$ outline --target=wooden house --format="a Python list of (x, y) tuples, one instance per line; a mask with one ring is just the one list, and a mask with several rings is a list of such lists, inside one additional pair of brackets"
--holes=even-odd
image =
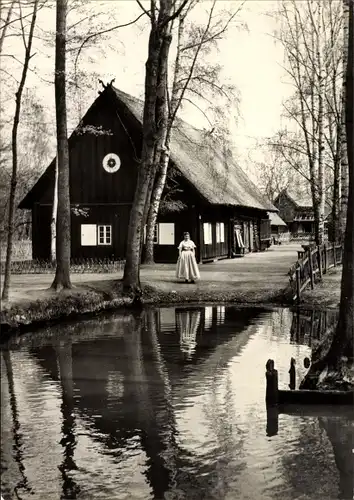
[[(230, 153), (225, 151), (206, 133), (178, 119), (172, 136), (169, 174), (164, 195), (164, 208), (159, 216), (155, 234), (155, 261), (160, 262), (176, 262), (177, 247), (185, 231), (189, 231), (197, 246), (197, 257), (199, 262), (231, 257), (246, 251), (262, 250), (271, 244), (270, 223), (267, 211), (276, 212), (276, 208), (264, 198), (254, 184), (247, 177)], [(107, 86), (99, 95), (69, 139), (71, 219), (71, 246), (72, 258), (103, 258), (122, 259), (125, 255), (129, 218), (136, 185), (142, 140), (142, 124), (143, 102), (111, 86)], [(19, 208), (32, 210), (32, 243), (34, 259), (50, 259), (50, 225), (55, 178), (55, 158), (20, 204)]]
[(271, 233), (273, 241), (273, 243), (277, 244), (281, 242), (281, 240), (285, 239), (286, 235), (289, 235), (289, 232), (287, 224), (285, 223), (277, 213), (273, 212), (269, 212), (268, 215), (270, 219), (271, 229)]
[[(279, 209), (279, 215), (286, 223), (289, 229), (292, 238), (304, 238), (313, 239), (315, 232), (315, 222), (313, 206), (311, 197), (307, 196), (299, 196), (285, 189), (279, 193), (273, 204)], [(326, 207), (325, 216), (325, 232), (327, 228), (329, 211)]]

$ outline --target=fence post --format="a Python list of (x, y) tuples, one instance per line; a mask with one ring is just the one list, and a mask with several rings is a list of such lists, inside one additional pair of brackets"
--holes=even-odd
[(300, 267), (296, 268), (296, 283), (297, 297), (297, 301), (298, 305), (300, 303), (301, 285), (301, 280)]
[(334, 266), (335, 268), (337, 264), (336, 255), (336, 245), (334, 242), (333, 247), (333, 260)]
[(314, 276), (313, 269), (312, 252), (310, 248), (308, 251), (309, 268), (310, 270), (310, 280), (311, 288), (313, 291), (314, 287)]

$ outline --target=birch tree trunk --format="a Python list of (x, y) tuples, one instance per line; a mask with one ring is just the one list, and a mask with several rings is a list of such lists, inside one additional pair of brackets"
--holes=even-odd
[(156, 178), (153, 186), (150, 203), (148, 206), (148, 214), (146, 224), (146, 235), (145, 264), (152, 264), (154, 261), (154, 229), (156, 224), (162, 193), (165, 185), (170, 155), (169, 149), (171, 136), (172, 127), (171, 118), (174, 114), (176, 110), (178, 88), (177, 83), (180, 76), (180, 57), (181, 47), (184, 29), (184, 22), (185, 18), (182, 14), (178, 21), (178, 32), (177, 49), (173, 82), (170, 109), (168, 116), (168, 120), (164, 147), (162, 151), (159, 159)]
[(66, 83), (66, 30), (67, 0), (57, 0), (56, 7), (56, 39), (55, 62), (55, 92), (56, 114), (57, 144), (58, 180), (58, 199), (56, 233), (56, 272), (51, 288), (55, 290), (66, 289), (72, 288), (70, 277), (71, 235), (70, 231), (71, 225), (70, 197), (69, 180), (69, 153), (67, 133)]
[(146, 227), (145, 263), (149, 263), (153, 262), (153, 248), (154, 228), (156, 220), (152, 227), (152, 236), (151, 233), (151, 226), (149, 223), (149, 217), (151, 209), (151, 205), (153, 202), (155, 178), (165, 152), (168, 129), (168, 98), (167, 93), (168, 71), (168, 55), (172, 39), (171, 33), (173, 24), (170, 23), (161, 48), (160, 66), (159, 77), (157, 86), (156, 111), (156, 122), (161, 129), (158, 140), (156, 144), (154, 159), (154, 172), (150, 180), (148, 194), (144, 214), (143, 227)]
[(323, 103), (325, 87), (325, 79), (323, 69), (321, 38), (323, 25), (322, 14), (322, 0), (319, 0), (317, 8), (318, 10), (317, 39), (317, 44), (318, 84), (318, 219), (318, 240), (317, 244), (321, 245), (324, 241), (324, 228), (325, 206), (325, 176), (323, 156), (324, 149), (324, 107)]
[[(348, 154), (346, 128), (346, 102), (347, 80), (346, 70), (348, 65), (348, 47), (344, 42), (343, 51), (343, 74), (342, 97), (342, 116), (341, 139), (341, 186), (340, 209), (340, 223), (341, 241), (344, 241), (344, 236), (345, 232), (348, 202), (349, 177), (348, 166)], [(343, 36), (344, 40), (348, 40), (349, 30), (349, 0), (343, 0), (343, 15), (344, 19), (343, 28)]]
[(187, 12), (181, 13), (178, 19), (178, 35), (174, 74), (167, 126), (167, 130), (165, 136), (165, 146), (162, 151), (155, 181), (153, 187), (147, 220), (147, 232), (146, 241), (145, 264), (152, 264), (154, 261), (154, 230), (158, 215), (162, 194), (165, 186), (170, 156), (170, 144), (173, 125), (182, 100), (193, 74), (196, 63), (202, 47), (206, 40), (210, 34), (210, 28), (216, 1), (214, 0), (209, 13), (208, 21), (202, 35), (200, 40), (196, 45), (196, 50), (193, 57), (185, 83), (181, 86), (181, 56), (185, 25), (185, 21)]
[(334, 160), (333, 185), (332, 210), (333, 237), (333, 241), (336, 242), (340, 241), (340, 222), (339, 218), (340, 214), (341, 184), (341, 163), (341, 131), (342, 125), (340, 121), (337, 125), (336, 139), (335, 150), (336, 152)]
[[(169, 33), (169, 23), (172, 6), (171, 2), (164, 0), (160, 0), (160, 6), (158, 20), (151, 16), (151, 28), (149, 40), (148, 57), (146, 64), (145, 87), (145, 97), (143, 119), (143, 140), (141, 162), (139, 170), (136, 189), (130, 217), (127, 241), (126, 260), (123, 279), (123, 289), (138, 298), (141, 293), (140, 276), (141, 242), (143, 237), (145, 208), (149, 200), (149, 186), (153, 181), (155, 173), (155, 162), (156, 146), (160, 143), (164, 129), (156, 122), (157, 105), (157, 95), (161, 93), (161, 88), (158, 88), (161, 65), (161, 56), (163, 51), (167, 65), (169, 46), (166, 42), (166, 37)], [(153, 0), (151, 12), (156, 12), (156, 6)], [(165, 41), (165, 51), (162, 50)]]
[(25, 34), (23, 31), (23, 38), (25, 46), (25, 55), (21, 78), (16, 95), (15, 112), (12, 130), (12, 169), (10, 189), (9, 200), (8, 227), (7, 238), (7, 245), (4, 281), (2, 296), (2, 300), (8, 300), (9, 296), (9, 292), (11, 275), (11, 267), (13, 240), (15, 203), (17, 183), (18, 167), (18, 149), (17, 144), (18, 128), (20, 120), (21, 108), (23, 91), (25, 86), (31, 54), (34, 32), (36, 21), (39, 0), (34, 0), (30, 29), (27, 42), (25, 40)]
[(57, 222), (58, 200), (58, 157), (56, 157), (55, 166), (55, 177), (53, 195), (52, 213), (51, 222), (51, 261), (55, 263), (56, 257), (56, 226)]

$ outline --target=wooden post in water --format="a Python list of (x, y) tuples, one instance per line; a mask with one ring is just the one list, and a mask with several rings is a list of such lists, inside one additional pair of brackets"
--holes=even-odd
[(301, 287), (301, 275), (300, 273), (301, 271), (299, 266), (297, 269), (296, 267), (296, 289), (297, 301), (298, 305), (300, 303)]
[(311, 288), (313, 291), (314, 287), (314, 278), (313, 265), (311, 249), (309, 249), (308, 252), (309, 267), (310, 273), (310, 280)]
[(278, 407), (274, 405), (267, 405), (266, 409), (267, 413), (267, 417), (266, 434), (269, 438), (278, 434), (279, 411)]
[(268, 359), (266, 366), (266, 401), (267, 405), (276, 405), (278, 402), (278, 373), (274, 366), (274, 360)]
[(296, 384), (296, 375), (295, 366), (296, 362), (294, 358), (293, 357), (291, 358), (289, 374), (290, 376), (290, 382), (289, 387), (291, 390), (295, 390)]

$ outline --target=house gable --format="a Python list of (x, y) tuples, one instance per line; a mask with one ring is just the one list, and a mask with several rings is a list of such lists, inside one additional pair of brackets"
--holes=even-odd
[[(85, 115), (80, 125), (73, 133), (69, 140), (70, 182), (70, 198), (72, 204), (107, 204), (111, 203), (120, 204), (129, 204), (133, 202), (139, 164), (141, 137), (141, 128), (129, 111), (112, 100), (108, 92), (102, 92)], [(32, 189), (21, 203), (19, 208), (32, 208), (34, 203), (51, 204), (53, 199), (55, 168), (55, 158), (50, 165)], [(109, 165), (105, 171), (103, 163), (105, 157), (110, 154), (117, 155), (120, 163), (119, 169), (111, 173)]]
[(274, 202), (274, 205), (278, 208), (279, 212), (279, 216), (287, 223), (291, 223), (294, 219), (295, 214), (297, 209), (297, 205), (293, 200), (285, 191), (281, 191)]

